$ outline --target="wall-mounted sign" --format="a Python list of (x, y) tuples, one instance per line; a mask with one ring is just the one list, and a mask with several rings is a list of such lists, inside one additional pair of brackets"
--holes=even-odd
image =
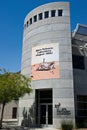
[(64, 107), (63, 108), (59, 106), (61, 106), (60, 102), (59, 104), (56, 104), (55, 106), (57, 114), (58, 115), (71, 115), (71, 111)]
[(46, 79), (53, 78), (59, 78), (59, 44), (57, 43), (52, 43), (48, 44), (45, 44), (36, 46), (32, 48), (32, 64), (31, 62), (32, 69), (32, 73), (31, 71), (32, 75), (32, 80)]

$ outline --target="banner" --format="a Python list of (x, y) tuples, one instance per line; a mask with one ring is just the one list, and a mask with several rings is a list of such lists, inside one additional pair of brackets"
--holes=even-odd
[(32, 48), (32, 60), (31, 67), (32, 73), (31, 71), (32, 79), (33, 80), (45, 79), (54, 78), (59, 78), (59, 44), (57, 43), (51, 43), (49, 44), (39, 45), (35, 47)]

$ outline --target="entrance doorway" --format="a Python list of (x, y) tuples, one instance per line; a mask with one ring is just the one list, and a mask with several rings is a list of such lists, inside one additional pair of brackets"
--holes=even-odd
[(45, 89), (43, 90), (36, 90), (36, 124), (40, 125), (44, 124), (43, 125), (49, 126), (47, 125), (52, 125), (53, 123), (53, 113), (52, 98), (52, 89)]
[(40, 107), (40, 124), (52, 124), (52, 105), (48, 104), (41, 104)]

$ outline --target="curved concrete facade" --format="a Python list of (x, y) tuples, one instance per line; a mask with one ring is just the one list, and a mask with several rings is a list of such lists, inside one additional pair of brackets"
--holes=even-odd
[[(31, 119), (30, 120), (30, 124), (34, 126), (47, 126), (51, 125), (56, 128), (60, 128), (61, 122), (61, 121), (66, 120), (75, 120), (74, 109), (74, 94), (73, 81), (72, 60), (71, 39), (70, 24), (70, 20), (69, 3), (67, 2), (52, 2), (54, 3), (49, 3), (41, 6), (31, 11), (26, 17), (24, 23), (23, 45), (22, 58), (22, 62), (21, 73), (29, 77), (31, 76), (32, 78), (31, 87), (33, 88), (33, 92), (29, 95), (30, 96), (26, 95), (24, 97), (19, 100), (19, 123), (20, 125), (23, 118), (23, 117), (22, 113), (24, 108), (28, 111)], [(49, 69), (41, 71), (39, 67), (36, 71), (36, 76), (34, 79), (34, 73), (31, 68), (35, 66), (37, 64), (41, 65), (39, 59), (42, 57), (43, 60), (45, 60), (43, 55), (45, 55), (45, 59), (47, 56), (48, 62), (48, 64), (53, 62), (54, 66), (53, 66)], [(46, 94), (47, 92), (49, 96), (51, 100), (49, 100)], [(41, 75), (37, 76), (39, 72), (43, 75)], [(42, 99), (45, 101), (42, 102), (41, 97), (41, 96), (43, 95)], [(46, 95), (47, 100), (43, 99)], [(40, 119), (43, 118), (44, 122)], [(49, 73), (53, 73), (50, 76)], [(58, 65), (56, 69), (56, 64)], [(52, 75), (56, 75), (54, 76), (52, 78)], [(52, 114), (49, 114), (49, 110), (50, 112)], [(46, 117), (44, 119), (43, 116), (44, 116)], [(32, 113), (31, 115), (31, 111), (32, 109)], [(48, 116), (51, 115), (51, 117)], [(41, 114), (44, 113), (43, 115)]]

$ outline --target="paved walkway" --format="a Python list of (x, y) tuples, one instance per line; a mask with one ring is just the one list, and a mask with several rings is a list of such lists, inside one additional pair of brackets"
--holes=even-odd
[(49, 128), (37, 128), (33, 130), (59, 130), (51, 127), (47, 127)]
[[(21, 127), (15, 127), (17, 128), (13, 127), (9, 127), (11, 128), (4, 128), (1, 130), (62, 130), (60, 129), (56, 129), (51, 127), (45, 128), (47, 127), (41, 128), (31, 128), (23, 127), (25, 128)], [(81, 128), (79, 129), (72, 129), (75, 130), (87, 130), (87, 128)]]
[(25, 128), (21, 127), (11, 127), (7, 128), (3, 128), (2, 130), (59, 130), (51, 127), (49, 127), (45, 128), (47, 127), (39, 128), (31, 128), (23, 127)]

